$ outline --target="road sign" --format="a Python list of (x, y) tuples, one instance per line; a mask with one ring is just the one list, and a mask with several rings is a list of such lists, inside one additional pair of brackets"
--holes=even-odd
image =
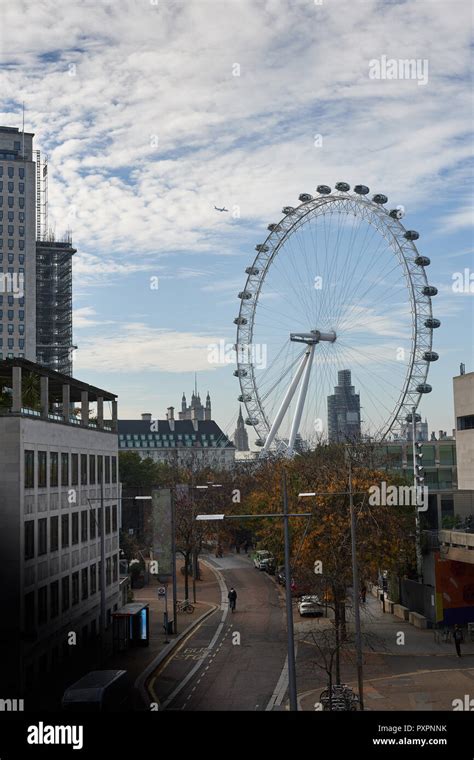
[(163, 586), (158, 588), (158, 596), (161, 597), (166, 595), (166, 588)]

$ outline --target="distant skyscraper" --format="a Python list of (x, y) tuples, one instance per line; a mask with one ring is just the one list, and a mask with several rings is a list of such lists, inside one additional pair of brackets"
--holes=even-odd
[(335, 394), (328, 397), (328, 438), (330, 442), (339, 442), (352, 441), (360, 439), (361, 433), (360, 408), (360, 398), (351, 384), (351, 370), (342, 370), (338, 372), (338, 385), (334, 388)]
[(240, 406), (236, 429), (234, 433), (234, 443), (237, 451), (248, 451), (249, 449), (248, 435), (242, 414), (242, 410)]

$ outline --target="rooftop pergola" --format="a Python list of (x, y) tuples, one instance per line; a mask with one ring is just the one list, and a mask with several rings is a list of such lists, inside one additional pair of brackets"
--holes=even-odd
[[(0, 415), (21, 415), (34, 416), (66, 424), (78, 424), (84, 427), (94, 427), (117, 432), (117, 395), (30, 361), (23, 359), (16, 358), (0, 361), (0, 386), (12, 389), (12, 406), (8, 409), (0, 410)], [(41, 411), (36, 411), (24, 406), (22, 389), (24, 376), (31, 373), (39, 378), (40, 401)], [(104, 401), (111, 401), (112, 411), (112, 421), (104, 423)], [(89, 419), (90, 403), (97, 403), (97, 423), (91, 423)], [(71, 406), (77, 403), (81, 404), (80, 417), (76, 417), (71, 414)]]

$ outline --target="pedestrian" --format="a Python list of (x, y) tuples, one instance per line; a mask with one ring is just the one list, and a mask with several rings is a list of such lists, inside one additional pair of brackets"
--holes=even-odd
[(248, 542), (245, 542), (244, 546), (244, 550), (246, 555), (248, 554), (248, 550), (249, 546)]
[(361, 589), (360, 598), (361, 603), (365, 604), (366, 603), (366, 599), (367, 589), (365, 585), (364, 583)]
[(459, 625), (456, 624), (454, 628), (454, 632), (453, 636), (458, 657), (461, 657), (461, 643), (463, 640), (463, 634), (462, 630)]
[(232, 612), (236, 611), (235, 610), (236, 605), (237, 593), (233, 587), (232, 586), (228, 594), (229, 604)]

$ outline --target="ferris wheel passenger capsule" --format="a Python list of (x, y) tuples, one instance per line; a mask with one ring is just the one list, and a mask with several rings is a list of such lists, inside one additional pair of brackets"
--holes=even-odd
[(419, 239), (419, 234), (417, 231), (413, 230), (407, 230), (404, 235), (405, 239), (412, 241)]
[(432, 391), (432, 387), (430, 384), (426, 383), (422, 383), (417, 386), (416, 389), (417, 392), (423, 394), (429, 393)]
[(433, 351), (427, 351), (423, 353), (423, 358), (424, 360), (429, 362), (436, 361), (439, 359), (439, 354)]
[(237, 325), (246, 325), (248, 320), (246, 318), (242, 317), (237, 317), (232, 321)]
[(255, 445), (261, 447), (262, 447), (265, 445), (265, 441), (263, 439), (259, 438), (255, 440)]
[(268, 231), (272, 232), (276, 232), (281, 230), (281, 226), (278, 224), (274, 224), (272, 223), (267, 226)]
[(425, 320), (424, 325), (429, 328), (434, 329), (438, 328), (442, 325), (441, 324), (440, 320), (436, 318), (427, 318), (429, 319)]
[(236, 377), (246, 377), (248, 373), (247, 374), (247, 370), (243, 369), (236, 369), (238, 370), (234, 370), (233, 375)]
[(249, 417), (245, 419), (245, 424), (251, 426), (258, 424), (258, 419), (255, 417)]
[(347, 192), (350, 190), (350, 186), (348, 183), (344, 182), (337, 182), (335, 185), (335, 189), (341, 192)]
[(245, 273), (249, 275), (257, 275), (260, 273), (260, 269), (256, 267), (250, 266), (252, 267), (248, 267), (245, 269)]
[(388, 202), (388, 198), (386, 195), (382, 194), (375, 194), (372, 199), (375, 203), (382, 205), (387, 203)]
[(258, 252), (264, 252), (262, 253), (268, 252), (269, 248), (267, 245), (263, 244), (258, 244), (255, 246), (255, 250)]
[(238, 396), (238, 401), (242, 403), (243, 402), (247, 402), (251, 401), (251, 397), (252, 398), (250, 394), (246, 394), (244, 395), (242, 394)]
[(405, 214), (405, 210), (403, 206), (402, 205), (398, 205), (395, 209), (392, 209), (389, 213), (389, 214), (392, 218), (397, 219), (399, 220), (403, 218)]
[(291, 215), (295, 213), (295, 208), (291, 206), (286, 206), (282, 208), (282, 213), (286, 215)]
[(317, 187), (317, 191), (318, 193), (323, 195), (327, 195), (331, 193), (331, 189), (329, 186), (325, 185), (318, 185)]
[(304, 203), (304, 202), (308, 202), (312, 200), (313, 198), (313, 196), (307, 193), (303, 193), (299, 195), (299, 200)]
[(252, 298), (252, 293), (251, 293), (248, 291), (242, 291), (238, 293), (238, 298), (242, 300), (248, 300)]
[(370, 190), (367, 186), (361, 185), (357, 185), (355, 186), (354, 187), (354, 192), (360, 195), (367, 195), (370, 191)]
[(429, 265), (430, 265), (431, 261), (429, 257), (423, 256), (420, 255), (415, 258), (415, 263), (419, 266), (425, 267)]
[(424, 295), (429, 296), (433, 296), (437, 295), (438, 291), (438, 290), (435, 286), (427, 285), (423, 287), (422, 292)]

